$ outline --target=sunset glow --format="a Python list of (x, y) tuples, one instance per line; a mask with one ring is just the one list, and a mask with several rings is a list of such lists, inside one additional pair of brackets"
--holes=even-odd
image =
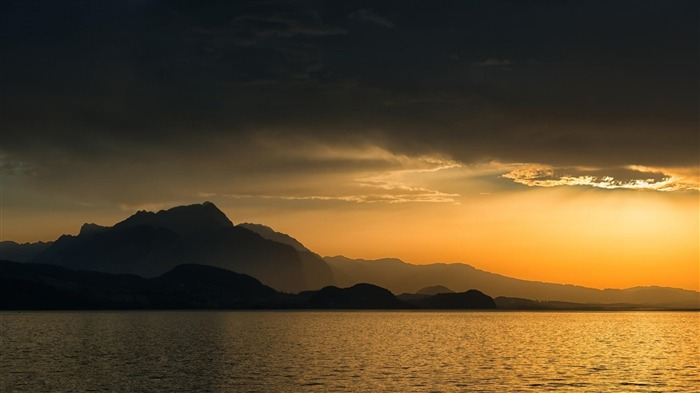
[(152, 211), (211, 200), (235, 222), (262, 223), (297, 239), (318, 254), (368, 259), (394, 257), (416, 264), (459, 262), (511, 277), (604, 288), (658, 285), (700, 290), (700, 194), (697, 5), (689, 2), (503, 5), (499, 2), (446, 2), (442, 6), (380, 3), (371, 7), (342, 2), (272, 4), (251, 2), (220, 3), (213, 9), (188, 3), (105, 2), (93, 8), (74, 3), (8, 2), (3, 28), (1, 177), (2, 185), (1, 241), (53, 241), (65, 234), (76, 234), (85, 221), (109, 226), (140, 210)]
[(1, 0), (0, 13), (0, 391), (365, 392), (698, 392), (700, 377), (700, 0), (537, 1), (489, 0)]

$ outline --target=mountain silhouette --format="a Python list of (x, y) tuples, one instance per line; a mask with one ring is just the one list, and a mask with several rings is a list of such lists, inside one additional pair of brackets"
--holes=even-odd
[(425, 287), (416, 292), (416, 294), (423, 295), (435, 295), (445, 293), (455, 293), (455, 292), (448, 288), (444, 286), (440, 285), (437, 285), (433, 286)]
[(469, 265), (456, 263), (450, 264), (439, 263), (420, 265), (413, 265), (394, 258), (374, 260), (351, 259), (340, 256), (324, 258), (334, 271), (334, 278), (338, 286), (349, 286), (359, 282), (367, 282), (386, 288), (395, 293), (411, 294), (414, 289), (440, 284), (458, 291), (476, 289), (495, 297), (521, 298), (545, 301), (555, 301), (577, 303), (620, 304), (649, 305), (658, 308), (700, 308), (700, 292), (674, 288), (654, 287), (639, 287), (624, 289), (596, 289), (579, 286), (539, 282), (516, 279), (480, 270)]
[(147, 279), (133, 275), (118, 275), (98, 272), (78, 271), (58, 266), (0, 261), (0, 309), (213, 309), (264, 308), (277, 307), (283, 295), (252, 277), (213, 267), (201, 265), (181, 265), (157, 278)]
[[(212, 266), (252, 276), (278, 291), (295, 293), (333, 286), (348, 288), (360, 283), (369, 283), (399, 294), (402, 301), (420, 302), (441, 292), (463, 292), (474, 289), (501, 299), (501, 305), (506, 308), (572, 307), (570, 304), (624, 305), (642, 305), (657, 308), (700, 308), (700, 292), (665, 287), (643, 287), (599, 290), (580, 286), (556, 284), (516, 279), (480, 270), (464, 263), (413, 265), (394, 258), (375, 260), (354, 260), (340, 256), (321, 258), (291, 236), (278, 232), (264, 225), (248, 223), (236, 225), (210, 201), (154, 212), (140, 211), (111, 227), (89, 223), (82, 226), (78, 235), (63, 235), (53, 242), (20, 244), (9, 241), (0, 242), (0, 259), (56, 265), (72, 269), (119, 274), (131, 274), (149, 278), (158, 277), (180, 265), (195, 264)], [(523, 299), (527, 302), (503, 299)]]
[(92, 223), (86, 223), (80, 228), (79, 235), (85, 235), (83, 236), (99, 233), (109, 229), (109, 227), (99, 225)]
[(396, 297), (388, 290), (374, 285), (364, 283), (345, 288), (329, 286), (317, 291), (305, 291), (297, 295), (278, 292), (250, 276), (215, 267), (193, 264), (180, 265), (157, 277), (148, 279), (132, 275), (73, 270), (53, 265), (0, 261), (0, 310), (136, 309), (411, 309), (485, 309), (518, 310), (643, 310), (660, 308), (634, 304), (600, 304), (553, 301), (535, 301), (530, 299), (498, 297), (494, 299), (476, 290), (471, 290), (459, 293), (441, 293), (434, 295), (406, 294)]
[(307, 248), (300, 242), (296, 239), (284, 233), (278, 232), (267, 226), (259, 224), (251, 223), (242, 223), (237, 225), (254, 232), (258, 234), (264, 238), (275, 241), (279, 243), (285, 244), (289, 245), (293, 247), (298, 251), (312, 252)]
[(429, 293), (405, 293), (398, 296), (399, 299), (417, 308), (430, 309), (494, 309), (498, 308), (493, 298), (477, 290), (470, 290), (460, 293), (450, 292), (446, 292), (447, 288), (440, 286), (427, 287)]
[(224, 213), (220, 210), (212, 203), (207, 201), (201, 204), (174, 207), (167, 210), (162, 210), (156, 213), (145, 211), (139, 211), (132, 216), (114, 226), (114, 228), (128, 228), (140, 226), (147, 226), (157, 228), (164, 228), (181, 235), (208, 230), (232, 228), (233, 224)]
[(297, 240), (286, 234), (274, 231), (272, 228), (260, 224), (245, 223), (237, 225), (237, 227), (242, 227), (258, 234), (266, 239), (294, 247), (300, 257), (304, 273), (304, 277), (307, 285), (310, 289), (317, 289), (334, 284), (333, 271), (322, 257), (307, 248)]
[(227, 270), (209, 266), (192, 264), (178, 266), (153, 280), (154, 293), (158, 295), (153, 303), (153, 307), (164, 308), (222, 308), (226, 309), (249, 308), (275, 308), (280, 300), (281, 294), (252, 277)]
[(34, 263), (53, 264), (79, 270), (88, 270), (112, 273), (134, 274), (146, 277), (156, 276), (187, 260), (188, 252), (181, 239), (176, 233), (164, 228), (142, 225), (131, 227), (116, 227), (96, 233), (79, 234), (79, 236), (63, 235), (43, 252), (30, 261)]
[(25, 262), (31, 260), (42, 252), (52, 244), (51, 242), (21, 243), (19, 243), (12, 241), (2, 241), (0, 244), (0, 260), (10, 260), (20, 262)]
[(74, 269), (139, 275), (145, 277), (155, 277), (178, 265), (191, 263), (209, 265), (252, 275), (278, 290), (290, 292), (296, 292), (314, 288), (307, 284), (305, 271), (300, 254), (291, 246), (266, 239), (244, 227), (237, 227), (211, 202), (201, 204), (177, 207), (155, 213), (141, 211), (111, 227), (85, 226), (77, 236), (64, 235), (31, 260), (32, 263), (54, 264)]
[(411, 307), (400, 301), (386, 289), (367, 284), (359, 284), (349, 288), (327, 287), (317, 291), (308, 291), (295, 295), (278, 292), (250, 276), (215, 267), (195, 264), (180, 265), (157, 277), (148, 279), (139, 276), (74, 270), (52, 265), (0, 261), (0, 310), (25, 310), (102, 309), (324, 309), (403, 309)]
[(360, 283), (348, 288), (340, 288), (333, 286), (328, 286), (321, 289), (310, 294), (299, 294), (302, 296), (308, 295), (308, 305), (313, 308), (326, 309), (394, 309), (411, 308), (407, 304), (399, 300), (389, 290), (373, 285), (364, 283)]
[(468, 290), (468, 291), (457, 293), (438, 293), (425, 299), (423, 304), (428, 308), (435, 309), (497, 309), (496, 304), (492, 298), (477, 290)]
[(75, 271), (58, 266), (4, 261), (0, 261), (0, 309), (9, 310), (93, 309), (118, 308), (140, 308), (148, 305), (146, 279), (133, 275), (118, 275), (96, 272)]

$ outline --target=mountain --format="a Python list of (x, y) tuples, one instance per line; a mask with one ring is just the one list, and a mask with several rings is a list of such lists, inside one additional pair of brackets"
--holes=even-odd
[(422, 265), (412, 265), (398, 259), (356, 260), (339, 256), (324, 258), (332, 268), (337, 285), (342, 286), (349, 286), (359, 282), (367, 282), (386, 288), (395, 293), (412, 293), (415, 289), (433, 285), (437, 283), (458, 291), (476, 289), (495, 297), (506, 297), (581, 303), (618, 304), (623, 303), (668, 308), (700, 308), (700, 292), (673, 288), (653, 287), (640, 287), (625, 289), (608, 289), (602, 290), (571, 285), (567, 285), (521, 280), (483, 271), (465, 264), (446, 264), (442, 263)]
[(461, 293), (449, 292), (440, 292), (433, 294), (415, 294), (405, 293), (398, 296), (398, 299), (403, 301), (417, 308), (426, 309), (441, 309), (456, 310), (460, 309), (464, 310), (475, 309), (495, 309), (499, 308), (493, 298), (477, 290), (469, 290)]
[(157, 277), (148, 279), (132, 275), (73, 270), (53, 265), (0, 261), (0, 310), (128, 309), (365, 309), (403, 309), (411, 307), (400, 301), (388, 290), (368, 284), (359, 284), (349, 288), (326, 287), (317, 291), (307, 291), (297, 295), (292, 295), (279, 292), (250, 276), (215, 267), (195, 264), (180, 265)]
[(25, 262), (30, 260), (38, 255), (51, 245), (51, 242), (22, 243), (22, 244), (12, 241), (2, 241), (0, 244), (0, 260), (11, 260), (21, 262)]
[(229, 220), (227, 216), (212, 203), (207, 201), (201, 204), (174, 207), (167, 210), (162, 210), (156, 213), (145, 211), (138, 211), (136, 214), (117, 224), (113, 227), (120, 229), (142, 226), (147, 226), (167, 229), (173, 232), (181, 235), (216, 229), (229, 229), (233, 227), (233, 223)]
[(496, 304), (492, 298), (477, 290), (470, 290), (460, 293), (439, 293), (425, 299), (423, 304), (428, 308), (433, 309), (497, 309)]
[[(340, 288), (333, 286), (328, 286), (313, 292), (308, 297), (307, 303), (311, 308), (326, 309), (397, 309), (410, 308), (407, 304), (399, 300), (389, 290), (373, 285), (364, 283), (360, 283), (348, 288)], [(300, 294), (301, 297), (310, 294)]]
[(265, 239), (255, 233), (241, 227), (235, 227), (224, 230), (203, 231), (192, 234), (185, 238), (185, 243), (192, 257), (192, 262), (220, 267), (226, 269), (250, 275), (278, 290), (295, 293), (310, 288), (304, 278), (304, 271), (299, 254), (290, 246)]
[(416, 294), (423, 295), (435, 295), (445, 293), (455, 293), (454, 291), (444, 286), (440, 285), (434, 285), (436, 286), (431, 286), (423, 288), (416, 292)]
[(291, 246), (296, 250), (300, 257), (307, 286), (311, 289), (316, 289), (331, 285), (335, 283), (332, 270), (323, 258), (310, 250), (297, 240), (286, 234), (275, 231), (271, 228), (263, 225), (250, 223), (244, 223), (236, 225), (256, 233), (266, 239)]
[(157, 300), (153, 302), (153, 306), (160, 308), (222, 308), (226, 309), (251, 308), (277, 308), (281, 302), (282, 295), (253, 277), (214, 267), (194, 264), (187, 264), (178, 266), (152, 281)]
[(79, 235), (89, 235), (99, 233), (109, 229), (109, 227), (99, 225), (92, 223), (84, 223), (79, 231)]
[(133, 275), (123, 275), (67, 269), (59, 266), (0, 261), (0, 309), (16, 309), (20, 310), (35, 309), (228, 309), (251, 308), (275, 308), (282, 304), (283, 295), (252, 277), (213, 267), (201, 265), (181, 265), (157, 278), (147, 279)]
[[(68, 268), (122, 274), (133, 274), (145, 277), (155, 277), (179, 265), (192, 263), (214, 266), (251, 275), (278, 290), (289, 292), (297, 292), (314, 288), (307, 283), (305, 276), (316, 277), (317, 266), (301, 261), (309, 259), (307, 255), (302, 256), (294, 247), (267, 239), (243, 227), (236, 226), (212, 203), (206, 203), (177, 207), (155, 213), (141, 211), (111, 227), (102, 227), (91, 224), (85, 224), (77, 236), (66, 235), (62, 236), (36, 256), (29, 260), (34, 263), (59, 265)], [(320, 258), (314, 263), (326, 265)]]
[(148, 304), (146, 285), (143, 278), (132, 275), (116, 275), (94, 272), (78, 272), (58, 266), (0, 261), (0, 309), (6, 310), (75, 309), (94, 309), (117, 308), (128, 306), (127, 308), (139, 308)]
[(661, 308), (631, 304), (599, 304), (552, 301), (535, 301), (530, 299), (498, 297), (494, 299), (476, 290), (471, 290), (459, 293), (440, 293), (435, 295), (405, 294), (395, 297), (389, 290), (373, 285), (364, 283), (345, 288), (329, 286), (317, 291), (307, 291), (294, 295), (278, 292), (250, 276), (210, 266), (191, 264), (180, 265), (157, 277), (146, 279), (135, 275), (115, 274), (67, 269), (60, 266), (0, 261), (0, 310), (131, 309), (406, 309), (410, 308), (427, 309), (482, 309), (523, 310), (641, 310)]
[(249, 230), (258, 234), (264, 238), (280, 243), (289, 245), (293, 247), (298, 251), (312, 252), (307, 248), (300, 242), (296, 239), (292, 237), (287, 234), (278, 232), (267, 226), (259, 224), (251, 223), (242, 223), (237, 225)]
[(52, 264), (79, 270), (91, 270), (112, 273), (132, 274), (148, 277), (153, 277), (163, 273), (169, 269), (188, 260), (188, 252), (181, 238), (175, 233), (164, 228), (142, 225), (129, 228), (116, 227), (96, 233), (82, 233), (76, 236), (66, 235), (60, 236), (50, 247), (29, 262), (43, 264)]
[(42, 264), (51, 264), (79, 270), (90, 270), (108, 273), (137, 275), (147, 278), (157, 277), (179, 265), (188, 264), (208, 265), (252, 276), (279, 291), (294, 293), (332, 286), (351, 287), (359, 283), (371, 283), (395, 293), (403, 293), (402, 299), (410, 301), (453, 290), (460, 293), (474, 289), (495, 297), (589, 304), (645, 305), (660, 308), (700, 308), (700, 292), (665, 287), (645, 287), (601, 290), (576, 286), (521, 280), (483, 271), (465, 264), (444, 264), (412, 265), (398, 259), (354, 260), (340, 256), (321, 258), (291, 236), (277, 232), (264, 225), (247, 223), (236, 225), (212, 203), (205, 202), (156, 212), (140, 211), (111, 227), (92, 224), (84, 224), (77, 235), (64, 235), (51, 243), (18, 244), (13, 242), (0, 242), (0, 258)]

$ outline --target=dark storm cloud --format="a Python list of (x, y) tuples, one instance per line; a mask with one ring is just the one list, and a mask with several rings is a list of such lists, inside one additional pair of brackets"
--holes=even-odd
[(389, 28), (394, 28), (395, 24), (391, 21), (387, 19), (376, 14), (373, 9), (360, 9), (349, 14), (349, 18), (355, 19), (372, 23)]
[(154, 166), (163, 172), (185, 158), (200, 172), (233, 172), (264, 160), (271, 172), (300, 171), (299, 166), (271, 157), (259, 158), (266, 150), (256, 151), (258, 136), (290, 141), (286, 146), (292, 150), (310, 141), (339, 146), (378, 145), (397, 154), (440, 154), (464, 162), (494, 160), (555, 165), (622, 166), (626, 165), (689, 166), (698, 165), (698, 2), (690, 1), (515, 2), (392, 2), (334, 1), (192, 2), (178, 1), (90, 2), (10, 1), (2, 4), (2, 159), (4, 168), (31, 168), (36, 182), (59, 183), (63, 175), (71, 172), (71, 182), (99, 177), (98, 169), (118, 178), (152, 174)]

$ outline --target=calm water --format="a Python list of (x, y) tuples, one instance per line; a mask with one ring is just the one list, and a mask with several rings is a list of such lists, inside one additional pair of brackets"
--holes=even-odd
[(700, 392), (700, 313), (643, 312), (601, 313), (414, 312), (55, 312), (51, 313), (0, 313), (0, 380), (2, 391), (199, 391), (254, 392), (357, 391), (380, 392), (525, 391), (581, 391)]

